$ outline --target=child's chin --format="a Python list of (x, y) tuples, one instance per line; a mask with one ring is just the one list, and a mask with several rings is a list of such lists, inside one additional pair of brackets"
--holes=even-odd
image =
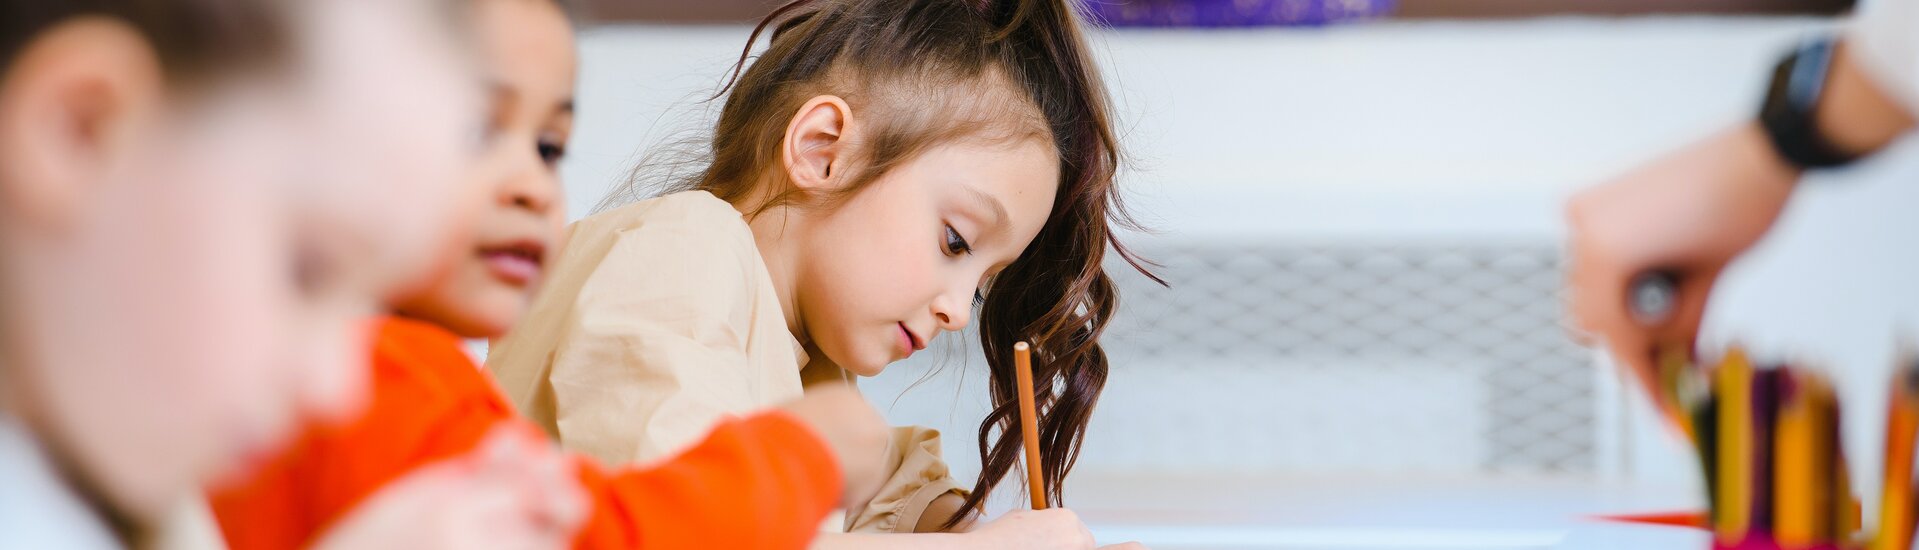
[(484, 299), (474, 301), (466, 306), (463, 313), (476, 334), (465, 335), (471, 338), (483, 338), (488, 339), (500, 337), (518, 323), (530, 307), (530, 296), (516, 289), (496, 288), (486, 294)]
[(891, 358), (883, 358), (877, 361), (870, 361), (853, 364), (841, 365), (848, 372), (863, 377), (871, 377), (879, 375), (890, 363)]

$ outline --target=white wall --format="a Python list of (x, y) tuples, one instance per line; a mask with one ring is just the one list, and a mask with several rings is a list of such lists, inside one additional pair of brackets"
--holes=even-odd
[[(1812, 20), (1742, 19), (1570, 20), (1511, 23), (1391, 23), (1317, 30), (1095, 32), (1137, 169), (1124, 182), (1168, 230), (1198, 234), (1305, 233), (1402, 235), (1430, 231), (1527, 236), (1556, 235), (1558, 199), (1571, 190), (1753, 110), (1766, 65), (1791, 41), (1822, 25)], [(749, 29), (736, 26), (687, 27), (623, 26), (589, 30), (583, 34), (582, 116), (566, 169), (574, 214), (581, 214), (630, 168), (636, 153), (704, 117), (696, 101), (712, 91), (736, 58)]]

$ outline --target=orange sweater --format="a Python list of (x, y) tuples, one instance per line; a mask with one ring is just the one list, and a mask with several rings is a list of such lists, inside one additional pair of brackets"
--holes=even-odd
[[(381, 321), (374, 351), (371, 401), (360, 418), (341, 426), (312, 426), (291, 446), (250, 477), (209, 496), (232, 550), (288, 549), (306, 547), (333, 522), (384, 485), (415, 468), (470, 451), (499, 422), (523, 423), (488, 377), (462, 352), (460, 339), (432, 324), (390, 317)], [(575, 548), (802, 548), (814, 538), (824, 517), (836, 506), (842, 481), (834, 456), (808, 427), (783, 412), (771, 412), (722, 423), (705, 440), (671, 460), (644, 468), (605, 469), (588, 459), (577, 458), (580, 484), (594, 500), (592, 515), (573, 541)]]

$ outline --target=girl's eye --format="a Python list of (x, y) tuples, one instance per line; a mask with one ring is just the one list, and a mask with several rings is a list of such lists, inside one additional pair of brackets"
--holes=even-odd
[(545, 164), (549, 166), (555, 166), (565, 157), (565, 146), (548, 139), (542, 137), (537, 144), (537, 150), (540, 157)]
[(971, 249), (969, 244), (952, 226), (948, 225), (945, 228), (946, 235), (945, 242), (945, 247), (949, 255), (957, 255), (970, 253)]

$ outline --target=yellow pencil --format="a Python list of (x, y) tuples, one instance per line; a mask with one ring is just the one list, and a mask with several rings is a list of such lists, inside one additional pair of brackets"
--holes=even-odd
[(1034, 388), (1030, 359), (1030, 350), (1027, 342), (1018, 342), (1014, 346), (1016, 373), (1016, 382), (1021, 418), (1022, 435), (1026, 459), (1026, 466), (1032, 509), (1038, 510), (1047, 509), (1047, 501), (1042, 478), (1043, 463), (1040, 451)]
[[(1855, 544), (1862, 527), (1861, 506), (1856, 496), (1852, 491), (1849, 470), (1840, 454), (1834, 453), (1834, 480), (1832, 485), (1834, 493), (1835, 532), (1834, 540), (1843, 547), (1850, 547)], [(1836, 434), (1836, 425), (1829, 425), (1829, 431)]]
[(1688, 376), (1693, 368), (1689, 355), (1683, 347), (1671, 347), (1661, 351), (1656, 361), (1657, 391), (1656, 400), (1658, 406), (1669, 422), (1681, 429), (1688, 440), (1696, 438), (1697, 434), (1691, 418), (1692, 407), (1698, 398), (1690, 393), (1697, 390), (1690, 387)]
[(1830, 496), (1830, 442), (1825, 440), (1823, 430), (1826, 423), (1819, 395), (1824, 386), (1815, 374), (1790, 373), (1793, 379), (1791, 392), (1780, 411), (1775, 430), (1774, 495), (1774, 532), (1776, 542), (1786, 548), (1807, 547), (1827, 540), (1832, 535), (1828, 523), (1832, 518), (1826, 511), (1831, 509)]
[(1716, 485), (1717, 523), (1715, 530), (1720, 540), (1734, 542), (1742, 540), (1750, 527), (1752, 507), (1753, 455), (1751, 432), (1753, 417), (1751, 398), (1753, 376), (1750, 365), (1742, 352), (1730, 350), (1715, 374), (1719, 405), (1716, 426), (1718, 477)]

